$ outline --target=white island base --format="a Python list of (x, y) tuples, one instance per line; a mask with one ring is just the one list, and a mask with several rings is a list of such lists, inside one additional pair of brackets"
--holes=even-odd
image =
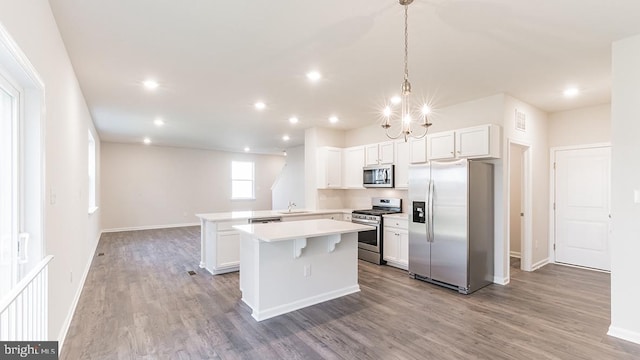
[(322, 302), (360, 291), (358, 283), (357, 231), (370, 230), (370, 226), (324, 219), (282, 223), (241, 225), (233, 227), (241, 231), (240, 264), (240, 289), (242, 293), (242, 299), (252, 310), (252, 317), (260, 321)]

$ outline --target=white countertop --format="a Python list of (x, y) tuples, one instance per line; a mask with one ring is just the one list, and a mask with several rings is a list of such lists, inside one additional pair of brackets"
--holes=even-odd
[(408, 213), (397, 213), (393, 214), (386, 214), (382, 216), (385, 218), (397, 219), (404, 220), (408, 220)]
[(279, 217), (288, 217), (303, 216), (320, 215), (340, 213), (347, 214), (351, 214), (352, 209), (328, 209), (314, 210), (294, 209), (290, 213), (286, 210), (271, 210), (249, 211), (220, 212), (216, 213), (208, 213), (196, 214), (197, 217), (206, 221), (217, 222), (235, 220), (244, 220), (252, 218)]
[(356, 232), (376, 229), (371, 226), (347, 222), (328, 219), (318, 219), (316, 220), (306, 220), (289, 222), (258, 224), (236, 225), (233, 228), (252, 235), (262, 241), (268, 242), (272, 242), (304, 238), (309, 238), (330, 235)]

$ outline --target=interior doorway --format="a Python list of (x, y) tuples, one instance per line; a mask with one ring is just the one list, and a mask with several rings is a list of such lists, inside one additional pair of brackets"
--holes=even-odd
[(512, 271), (532, 271), (532, 256), (531, 201), (532, 196), (531, 183), (531, 172), (530, 147), (528, 144), (510, 140), (508, 150), (508, 170), (507, 193), (508, 209), (507, 224), (509, 265), (509, 278)]

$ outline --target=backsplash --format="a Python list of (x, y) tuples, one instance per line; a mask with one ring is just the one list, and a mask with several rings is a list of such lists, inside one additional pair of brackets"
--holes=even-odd
[(381, 197), (402, 198), (402, 212), (408, 212), (409, 205), (408, 202), (408, 192), (406, 189), (402, 190), (398, 189), (355, 189), (351, 190), (318, 190), (318, 209), (340, 209), (344, 208), (357, 209), (364, 209), (371, 208), (371, 198), (376, 197)]

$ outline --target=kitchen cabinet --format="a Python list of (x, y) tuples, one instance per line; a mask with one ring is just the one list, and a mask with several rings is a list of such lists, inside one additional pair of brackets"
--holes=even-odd
[(238, 271), (240, 260), (240, 252), (239, 248), (240, 240), (240, 233), (231, 226), (235, 225), (246, 224), (248, 220), (238, 220), (236, 221), (231, 221), (215, 223), (211, 222), (202, 222), (203, 230), (203, 241), (207, 241), (206, 248), (211, 249), (204, 254), (204, 264), (202, 264), (208, 271), (215, 275), (229, 272)]
[(383, 230), (384, 234), (383, 249), (383, 258), (387, 263), (388, 265), (407, 270), (408, 268), (408, 219), (389, 218), (385, 217)]
[(343, 167), (342, 172), (343, 176), (343, 180), (342, 184), (344, 188), (355, 189), (363, 189), (363, 172), (362, 170), (365, 165), (365, 146), (357, 146), (343, 149)]
[(413, 138), (408, 140), (409, 148), (409, 162), (412, 164), (424, 163), (427, 161), (426, 146), (427, 142), (426, 137), (418, 139)]
[(427, 135), (427, 158), (430, 160), (449, 159), (464, 158), (500, 158), (500, 134), (501, 130), (500, 126), (491, 124), (478, 126), (460, 129)]
[(395, 170), (394, 174), (395, 178), (395, 188), (405, 189), (408, 188), (408, 171), (410, 160), (410, 144), (402, 140), (396, 142), (395, 157), (394, 163), (395, 165)]
[(388, 141), (388, 142), (366, 145), (365, 148), (365, 164), (367, 165), (394, 164), (394, 141)]
[(323, 189), (342, 188), (342, 149), (331, 147), (322, 147), (317, 150), (317, 189)]

